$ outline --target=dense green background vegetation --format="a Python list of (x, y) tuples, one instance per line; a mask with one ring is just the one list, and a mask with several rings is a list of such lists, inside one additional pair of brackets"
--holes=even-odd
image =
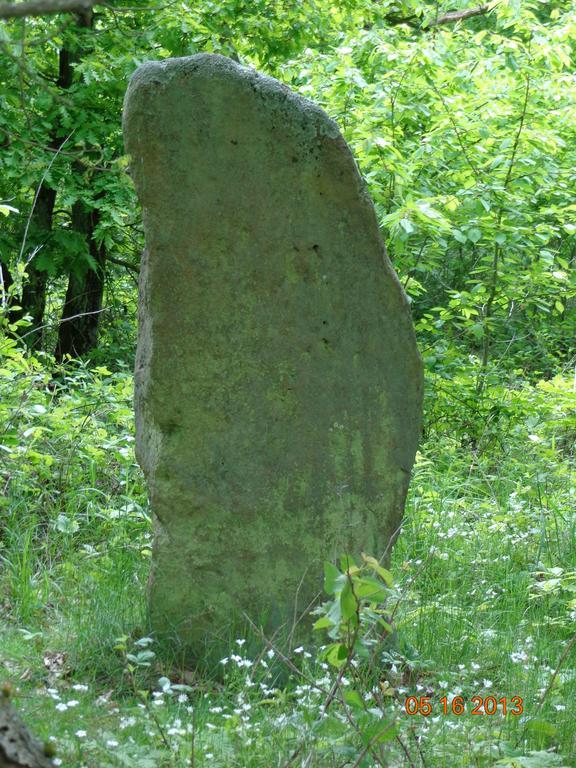
[[(576, 80), (576, 10), (573, 3), (505, 0), (459, 22), (444, 17), (455, 6), (418, 2), (233, 0), (166, 3), (110, 1), (85, 12), (0, 21), (0, 483), (0, 673), (16, 687), (16, 703), (44, 739), (55, 738), (62, 764), (78, 766), (216, 765), (221, 766), (576, 766), (576, 649), (576, 570), (574, 485), (576, 288)], [(143, 481), (134, 461), (131, 399), (137, 276), (143, 234), (120, 135), (120, 114), (127, 81), (139, 62), (201, 51), (222, 52), (279, 78), (326, 108), (350, 142), (376, 205), (390, 257), (410, 297), (427, 376), (425, 432), (414, 475), (404, 528), (391, 563), (398, 644), (379, 658), (379, 683), (348, 666), (329, 707), (325, 693), (343, 669), (306, 648), (278, 666), (237, 639), (216, 683), (167, 659), (147, 636), (143, 597), (150, 553), (150, 523)], [(439, 697), (478, 694), (524, 698), (525, 717), (440, 716)], [(431, 718), (406, 716), (400, 703), (409, 695), (430, 696), (437, 707)]]

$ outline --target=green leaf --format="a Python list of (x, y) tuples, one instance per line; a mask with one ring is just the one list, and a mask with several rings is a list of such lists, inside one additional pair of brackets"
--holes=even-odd
[(391, 634), (394, 632), (394, 628), (390, 623), (383, 619), (383, 618), (379, 617), (378, 622), (387, 632)]
[(527, 733), (537, 736), (541, 736), (550, 739), (556, 735), (557, 731), (557, 727), (550, 722), (540, 719), (533, 719), (528, 722), (526, 726)]
[(386, 601), (389, 595), (387, 589), (379, 582), (374, 579), (364, 577), (354, 581), (354, 590), (358, 598), (363, 598), (372, 602), (382, 603)]
[(348, 579), (342, 590), (340, 597), (341, 612), (342, 618), (345, 621), (355, 615), (358, 607), (356, 599), (353, 592), (351, 583)]
[(391, 572), (380, 565), (378, 561), (373, 557), (362, 553), (362, 557), (365, 562), (382, 578), (389, 587), (393, 587), (393, 577)]
[(372, 744), (374, 745), (381, 744), (394, 739), (398, 731), (397, 725), (392, 721), (378, 721), (362, 731), (362, 738), (365, 745)]
[(327, 616), (323, 616), (317, 620), (313, 625), (313, 629), (318, 630), (328, 628), (332, 628), (334, 625), (330, 618)]
[(336, 668), (342, 667), (348, 658), (348, 650), (345, 644), (341, 643), (336, 643), (331, 645), (327, 648), (325, 657), (327, 662), (332, 666)]
[(343, 697), (346, 704), (353, 708), (358, 709), (364, 709), (364, 702), (362, 698), (359, 693), (355, 690), (345, 690)]
[(327, 618), (329, 619), (333, 626), (337, 627), (340, 623), (342, 618), (341, 613), (341, 606), (340, 599), (335, 599), (332, 603), (330, 608), (327, 614)]
[(334, 594), (336, 585), (338, 580), (341, 575), (340, 571), (333, 564), (329, 562), (324, 562), (324, 573), (325, 577), (324, 582), (324, 589), (327, 594)]
[(336, 718), (337, 717), (329, 716), (321, 720), (317, 728), (317, 733), (325, 738), (329, 739), (331, 743), (334, 742), (348, 735), (350, 727), (348, 723)]
[(348, 571), (353, 572), (358, 570), (358, 567), (353, 557), (349, 555), (342, 555), (340, 558), (340, 563), (342, 571), (345, 573)]

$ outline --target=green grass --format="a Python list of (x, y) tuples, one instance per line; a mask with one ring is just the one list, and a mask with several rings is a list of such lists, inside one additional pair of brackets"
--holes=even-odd
[[(341, 690), (357, 688), (364, 678), (366, 699), (386, 681), (395, 696), (383, 696), (382, 713), (334, 705), (325, 719), (319, 716), (326, 699), (314, 686), (328, 687), (336, 675), (311, 648), (291, 655), (292, 669), (267, 655), (257, 658), (246, 650), (251, 642), (234, 644), (217, 677), (201, 678), (146, 640), (145, 591), (150, 554), (150, 526), (144, 484), (133, 459), (131, 377), (128, 371), (77, 368), (60, 389), (53, 392), (41, 365), (14, 352), (0, 370), (0, 479), (5, 490), (0, 509), (0, 669), (15, 689), (14, 700), (33, 731), (43, 740), (54, 740), (63, 766), (240, 766), (250, 768), (291, 765), (332, 767), (384, 765), (403, 766), (575, 766), (576, 649), (563, 657), (576, 630), (576, 566), (573, 458), (575, 396), (569, 379), (514, 387), (493, 385), (470, 412), (453, 395), (472, 385), (466, 375), (430, 392), (444, 392), (428, 402), (428, 416), (443, 412), (442, 426), (429, 431), (418, 456), (403, 529), (394, 551), (396, 645), (379, 658), (379, 682), (347, 669)], [(523, 716), (470, 715), (474, 695), (523, 698)], [(369, 753), (361, 760), (362, 736), (378, 723), (396, 722), (398, 739), (383, 742), (381, 764)], [(407, 716), (402, 703), (410, 695), (430, 697), (432, 716)], [(468, 711), (460, 716), (442, 713), (441, 696), (461, 695)], [(497, 401), (498, 418), (484, 418)]]

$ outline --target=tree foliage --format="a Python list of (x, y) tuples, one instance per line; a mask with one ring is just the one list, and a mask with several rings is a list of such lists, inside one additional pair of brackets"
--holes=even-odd
[(349, 0), (339, 4), (228, 0), (223, 2), (149, 4), (131, 8), (114, 1), (81, 12), (0, 22), (1, 91), (0, 138), (2, 142), (0, 198), (20, 211), (2, 222), (0, 245), (5, 287), (21, 282), (10, 294), (12, 322), (29, 314), (34, 328), (48, 324), (48, 334), (30, 333), (27, 341), (56, 350), (59, 358), (93, 350), (101, 314), (107, 342), (119, 346), (114, 329), (133, 308), (135, 275), (142, 246), (138, 212), (120, 134), (120, 113), (127, 80), (141, 61), (206, 51), (220, 52), (271, 73), (321, 104), (341, 125), (356, 154), (379, 213), (389, 253), (411, 297), (429, 368), (450, 371), (450, 360), (472, 355), (478, 393), (492, 364), (548, 375), (573, 354), (574, 323), (576, 204), (571, 188), (574, 163), (574, 92), (571, 69), (576, 33), (571, 4), (499, 2), (484, 6), (463, 6), (446, 19), (448, 10), (422, 2), (382, 3)]

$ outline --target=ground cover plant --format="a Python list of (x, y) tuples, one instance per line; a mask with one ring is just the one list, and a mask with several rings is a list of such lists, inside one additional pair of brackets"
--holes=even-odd
[[(490, 424), (483, 426), (475, 452), (448, 426), (430, 433), (419, 454), (405, 524), (392, 561), (393, 583), (381, 579), (383, 595), (370, 593), (397, 629), (398, 643), (379, 651), (374, 675), (366, 671), (359, 650), (341, 678), (331, 706), (323, 713), (328, 695), (342, 669), (325, 629), (320, 631), (324, 652), (296, 647), (289, 659), (280, 658), (272, 643), (260, 658), (249, 653), (253, 631), (234, 640), (217, 681), (156, 655), (154, 639), (147, 636), (142, 606), (151, 539), (145, 492), (132, 452), (131, 373), (79, 366), (55, 389), (41, 363), (14, 350), (3, 367), (2, 394), (4, 433), (3, 482), (11, 488), (3, 503), (2, 563), (3, 607), (2, 651), (4, 676), (12, 682), (15, 699), (38, 734), (54, 742), (63, 765), (181, 765), (194, 764), (283, 766), (299, 750), (293, 764), (351, 766), (381, 729), (383, 764), (468, 765), (571, 765), (575, 748), (572, 707), (576, 683), (573, 655), (565, 654), (574, 632), (576, 564), (574, 554), (574, 493), (569, 442), (575, 429), (572, 379), (561, 376), (535, 387), (522, 382), (496, 395), (507, 413), (504, 434)], [(523, 698), (524, 713), (516, 717), (443, 714), (441, 699), (461, 696), (469, 711), (473, 695)], [(429, 717), (405, 713), (406, 697), (427, 696), (435, 709)], [(434, 407), (449, 411), (451, 388)], [(358, 765), (378, 764), (369, 750)], [(279, 682), (279, 666), (289, 673), (289, 683)], [(348, 723), (347, 715), (360, 724), (358, 733)], [(465, 382), (450, 382), (458, 391)]]
[[(317, 3), (221, 2), (134, 10), (113, 2), (98, 7), (87, 25), (75, 14), (0, 21), (0, 165), (1, 332), (0, 337), (0, 673), (3, 691), (54, 755), (54, 765), (83, 766), (524, 766), (576, 766), (576, 582), (574, 445), (576, 435), (574, 226), (574, 52), (576, 36), (573, 3), (500, 2), (461, 19), (437, 23), (454, 8), (421, 3)], [(190, 670), (173, 650), (169, 655), (148, 632), (144, 600), (151, 550), (151, 523), (143, 480), (133, 454), (132, 368), (138, 259), (143, 240), (120, 137), (119, 111), (127, 77), (141, 60), (203, 51), (220, 51), (273, 74), (318, 102), (338, 121), (353, 148), (378, 210), (388, 251), (410, 298), (426, 372), (425, 427), (401, 532), (388, 571), (370, 557), (327, 563), (325, 605), (315, 617), (317, 647), (295, 647), (286, 655), (248, 623), (215, 670)]]

